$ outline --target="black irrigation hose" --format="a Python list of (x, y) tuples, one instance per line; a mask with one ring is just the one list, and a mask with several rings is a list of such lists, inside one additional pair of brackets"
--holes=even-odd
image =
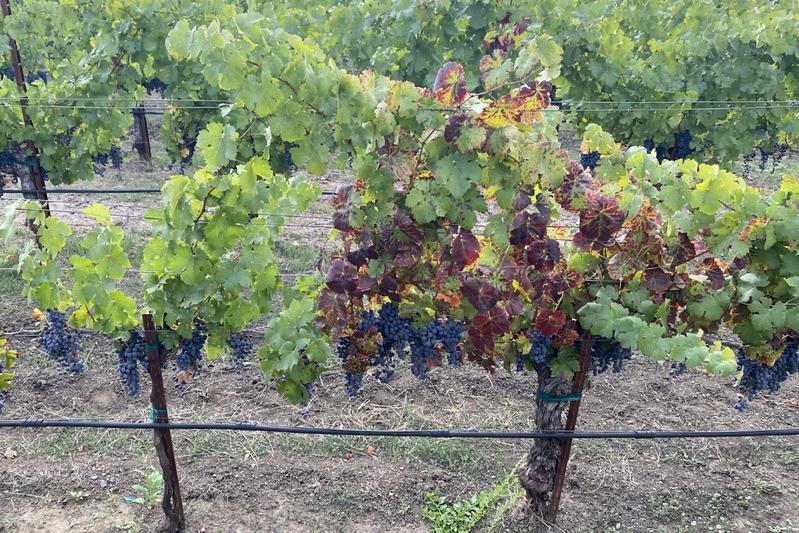
[(249, 431), (273, 433), (345, 436), (451, 438), (500, 439), (528, 439), (543, 438), (566, 439), (662, 439), (685, 438), (721, 438), (799, 436), (799, 428), (789, 428), (757, 430), (701, 431), (566, 431), (537, 431), (515, 432), (445, 430), (400, 430), (320, 428), (257, 424), (244, 422), (234, 423), (210, 423), (196, 422), (174, 423), (151, 423), (54, 419), (0, 419), (0, 428), (22, 427), (27, 428), (43, 428), (48, 427), (122, 429), (136, 430), (155, 429), (188, 430), (218, 430)]
[[(40, 193), (53, 194), (68, 194), (72, 193), (83, 194), (119, 194), (142, 193), (160, 193), (161, 189), (74, 189), (48, 189), (39, 191), (34, 189), (4, 189), (0, 188), (0, 194), (10, 193), (17, 194), (36, 194)], [(320, 195), (327, 196), (332, 196), (336, 195), (336, 191), (322, 191)]]

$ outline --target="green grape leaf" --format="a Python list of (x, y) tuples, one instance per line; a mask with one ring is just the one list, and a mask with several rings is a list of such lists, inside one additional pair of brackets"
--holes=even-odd
[(197, 144), (208, 166), (215, 168), (220, 167), (235, 159), (237, 151), (236, 143), (239, 134), (231, 124), (224, 125), (217, 123), (210, 123), (206, 127), (198, 136)]

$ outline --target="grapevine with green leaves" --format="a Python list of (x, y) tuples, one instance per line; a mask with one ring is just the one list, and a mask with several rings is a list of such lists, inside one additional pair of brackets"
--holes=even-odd
[[(203, 343), (212, 358), (224, 351), (230, 333), (267, 314), (282, 284), (272, 250), (283, 223), (279, 214), (304, 210), (319, 193), (314, 185), (273, 171), (275, 147), (290, 145), (295, 164), (319, 175), (335, 164), (353, 170), (355, 182), (337, 192), (333, 222), (342, 245), (331, 259), (324, 285), (310, 278), (285, 291), (284, 308), (270, 322), (260, 354), (262, 368), (289, 400), (302, 401), (328, 360), (330, 336), (335, 340), (350, 393), (357, 394), (369, 369), (387, 381), (404, 358), (418, 377), (425, 377), (431, 367), (472, 362), (492, 371), (500, 367), (535, 370), (538, 375), (537, 428), (561, 429), (562, 396), (571, 390), (581, 344), (596, 336), (591, 355), (594, 371), (619, 370), (633, 349), (656, 361), (670, 360), (726, 377), (741, 368), (741, 384), (750, 389), (796, 372), (796, 318), (798, 193), (795, 180), (787, 177), (779, 192), (766, 196), (718, 166), (689, 161), (659, 161), (655, 152), (621, 145), (597, 124), (586, 124), (582, 151), (599, 153), (599, 163), (593, 171), (572, 160), (558, 142), (562, 111), (552, 104), (552, 78), (559, 76), (563, 51), (552, 36), (521, 31), (512, 48), (478, 64), (466, 65), (483, 87), (470, 87), (465, 66), (449, 61), (437, 72), (431, 88), (386, 78), (369, 71), (354, 75), (332, 63), (319, 46), (275, 26), (268, 17), (230, 11), (204, 26), (181, 19), (166, 37), (167, 50), (182, 72), (197, 72), (211, 89), (225, 92), (230, 106), (197, 137), (205, 165), (192, 177), (174, 176), (163, 189), (160, 204), (146, 213), (154, 234), (144, 249), (142, 306), (154, 315), (158, 327), (175, 333), (162, 339), (191, 361)], [(66, 284), (59, 259), (70, 228), (56, 220), (38, 217), (40, 249), (29, 248), (20, 261), (29, 296), (48, 308), (72, 309), (71, 323), (126, 338), (139, 310), (137, 302), (116, 288), (129, 264), (107, 209), (95, 205), (86, 211), (101, 227), (83, 237)], [(560, 447), (557, 440), (539, 439), (519, 473), (532, 509), (545, 511)], [(745, 343), (738, 351), (713, 338), (729, 328)]]

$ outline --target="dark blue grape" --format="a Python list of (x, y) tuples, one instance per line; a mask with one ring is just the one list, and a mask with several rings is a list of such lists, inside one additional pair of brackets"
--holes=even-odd
[(687, 131), (682, 131), (674, 134), (674, 144), (670, 154), (670, 159), (675, 160), (683, 159), (692, 154), (694, 150), (690, 146), (692, 139), (691, 134)]
[(168, 86), (168, 85), (161, 80), (157, 76), (152, 78), (146, 79), (142, 82), (142, 86), (147, 90), (148, 95), (151, 95), (155, 92), (159, 94), (163, 97)]
[(632, 353), (630, 349), (624, 348), (617, 342), (609, 339), (597, 338), (594, 342), (591, 353), (591, 362), (593, 374), (596, 375), (603, 373), (610, 369), (615, 373), (619, 373), (624, 369), (624, 365), (626, 361), (631, 359)]
[(580, 155), (580, 163), (584, 168), (594, 170), (598, 163), (600, 159), (600, 154), (594, 151)]
[(526, 354), (517, 353), (516, 367), (517, 371), (521, 371), (525, 369), (527, 363), (534, 366), (539, 365), (548, 364), (551, 359), (550, 347), (552, 343), (552, 338), (536, 331), (529, 334), (528, 337), (531, 343), (531, 350)]
[(110, 148), (109, 152), (109, 156), (111, 160), (111, 164), (114, 169), (121, 169), (123, 161), (123, 157), (122, 152), (120, 147), (115, 145)]
[(141, 365), (145, 370), (149, 370), (149, 360), (145, 351), (145, 340), (137, 330), (131, 330), (129, 339), (121, 344), (117, 349), (118, 361), (118, 372), (122, 381), (126, 387), (127, 395), (132, 396), (138, 394), (140, 387), (140, 377), (138, 366)]
[[(747, 395), (746, 400), (752, 401), (757, 394), (764, 391), (777, 392), (782, 384), (790, 375), (799, 373), (799, 358), (797, 354), (797, 344), (793, 342), (785, 346), (781, 354), (772, 365), (763, 363), (747, 358), (742, 348), (737, 351), (738, 367), (742, 374), (738, 386)], [(747, 403), (738, 401), (735, 409), (743, 410)]]
[(52, 309), (48, 309), (44, 328), (38, 338), (38, 342), (52, 360), (59, 362), (68, 374), (78, 374), (84, 371), (84, 364), (77, 358), (80, 351), (80, 333), (67, 324), (65, 313)]
[(191, 368), (195, 370), (199, 368), (202, 355), (202, 350), (205, 344), (207, 338), (205, 325), (199, 322), (194, 325), (191, 338), (187, 338), (181, 339), (176, 357), (176, 363), (180, 370), (185, 371)]
[(254, 343), (249, 337), (241, 333), (230, 333), (228, 340), (228, 345), (231, 349), (231, 353), (234, 364), (240, 369), (244, 367), (245, 363), (251, 359), (254, 353)]

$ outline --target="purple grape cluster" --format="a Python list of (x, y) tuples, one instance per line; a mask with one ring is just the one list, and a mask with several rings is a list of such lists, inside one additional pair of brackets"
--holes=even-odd
[(254, 353), (254, 344), (251, 338), (241, 333), (229, 333), (228, 340), (228, 345), (230, 348), (233, 361), (237, 368), (242, 369), (246, 362), (251, 359)]
[(799, 357), (797, 353), (797, 343), (793, 342), (785, 346), (781, 354), (772, 365), (763, 363), (747, 358), (742, 349), (737, 350), (738, 367), (742, 374), (738, 385), (742, 392), (746, 394), (746, 398), (740, 398), (734, 407), (740, 411), (745, 410), (748, 401), (752, 401), (757, 394), (762, 391), (777, 392), (782, 384), (790, 375), (799, 373)]
[(121, 148), (115, 145), (110, 148), (108, 153), (101, 153), (93, 155), (92, 158), (93, 166), (95, 173), (102, 175), (109, 164), (115, 169), (120, 169), (122, 165), (123, 159)]
[(168, 87), (169, 86), (157, 77), (146, 79), (142, 82), (142, 86), (146, 89), (148, 95), (152, 95), (154, 93), (158, 93), (162, 97), (164, 97), (165, 92)]
[(199, 368), (202, 355), (202, 350), (205, 344), (207, 338), (205, 325), (199, 322), (194, 325), (191, 337), (187, 338), (181, 339), (176, 358), (176, 363), (180, 370), (185, 371), (191, 368), (195, 369)]
[(591, 363), (593, 375), (597, 375), (603, 373), (610, 369), (615, 373), (622, 372), (626, 361), (631, 359), (632, 353), (630, 349), (621, 347), (619, 343), (610, 339), (598, 338), (594, 342), (591, 353)]
[(66, 314), (54, 309), (47, 309), (45, 325), (38, 337), (38, 343), (46, 352), (51, 360), (59, 362), (67, 373), (75, 375), (84, 371), (84, 363), (77, 358), (80, 351), (80, 333), (67, 324)]
[[(420, 327), (414, 327), (411, 320), (401, 317), (396, 303), (386, 303), (377, 311), (367, 311), (362, 314), (362, 318), (356, 328), (360, 331), (375, 330), (380, 333), (382, 340), (377, 352), (368, 363), (377, 367), (376, 378), (383, 383), (390, 381), (396, 370), (395, 356), (401, 359), (405, 357), (406, 352), (410, 353), (411, 372), (418, 378), (423, 379), (427, 376), (431, 362), (440, 358), (440, 349), (446, 352), (448, 363), (453, 366), (461, 364), (463, 355), (461, 345), (463, 330), (463, 323), (451, 318), (434, 320)], [(352, 339), (341, 338), (337, 347), (338, 354), (343, 363), (347, 361)], [(351, 396), (357, 394), (362, 383), (362, 374), (359, 378), (347, 375), (348, 391)]]
[(129, 339), (121, 344), (117, 349), (118, 361), (118, 372), (126, 388), (128, 396), (134, 396), (138, 394), (140, 389), (140, 376), (138, 366), (141, 365), (145, 370), (149, 370), (149, 360), (145, 351), (145, 340), (137, 330), (131, 330)]
[(551, 359), (551, 352), (550, 347), (552, 344), (552, 337), (543, 334), (536, 330), (528, 335), (531, 345), (530, 351), (526, 354), (517, 354), (516, 367), (517, 371), (522, 371), (527, 366), (547, 365)]
[(584, 168), (594, 170), (599, 162), (600, 158), (600, 154), (595, 151), (590, 152), (581, 154), (580, 159), (580, 163)]

